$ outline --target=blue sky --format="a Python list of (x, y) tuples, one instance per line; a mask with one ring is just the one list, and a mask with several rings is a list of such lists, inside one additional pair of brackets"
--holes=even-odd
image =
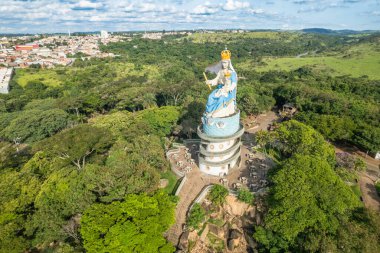
[(367, 29), (380, 30), (380, 0), (276, 0), (221, 0), (217, 1), (211, 0), (207, 1), (201, 0), (163, 0), (141, 1), (109, 0), (82, 0), (78, 1), (68, 0), (0, 0), (0, 33), (34, 33), (78, 31), (95, 31), (104, 29), (110, 31), (147, 30), (216, 29), (234, 28), (251, 29), (299, 29), (315, 27), (320, 27), (332, 29), (349, 29), (362, 30)]

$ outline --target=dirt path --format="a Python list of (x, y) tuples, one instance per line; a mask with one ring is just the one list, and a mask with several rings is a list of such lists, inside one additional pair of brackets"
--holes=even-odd
[(367, 208), (380, 212), (380, 198), (376, 191), (375, 184), (374, 186), (374, 181), (365, 173), (360, 173), (359, 183), (362, 194), (364, 204)]
[(357, 157), (360, 157), (366, 163), (367, 167), (366, 171), (359, 174), (359, 183), (362, 194), (363, 201), (365, 206), (370, 209), (380, 212), (380, 198), (376, 191), (375, 184), (376, 180), (378, 180), (380, 175), (380, 168), (379, 170), (380, 161), (376, 160), (373, 158), (367, 155), (363, 152), (354, 147), (336, 145), (335, 148), (336, 152), (346, 152)]
[[(268, 126), (273, 123), (278, 121), (279, 117), (276, 113), (272, 111), (269, 111), (264, 114), (261, 114), (256, 117), (255, 120), (258, 124), (257, 126), (249, 128), (245, 127), (246, 132), (253, 133), (257, 132), (261, 130), (267, 130)], [(249, 122), (247, 119), (245, 122)]]
[(367, 173), (372, 177), (374, 177), (379, 178), (380, 174), (379, 173), (380, 160), (376, 160), (372, 157), (361, 151), (357, 148), (352, 146), (346, 146), (335, 144), (335, 147), (336, 151), (341, 152), (346, 152), (361, 158), (367, 165)]

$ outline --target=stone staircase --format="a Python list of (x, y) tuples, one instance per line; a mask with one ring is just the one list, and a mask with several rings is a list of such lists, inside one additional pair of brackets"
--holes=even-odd
[(177, 205), (175, 213), (176, 219), (176, 223), (166, 232), (166, 236), (167, 240), (174, 244), (172, 245), (177, 245), (180, 237), (183, 232), (183, 226), (186, 222), (187, 213), (189, 208), (194, 200), (202, 190), (204, 186), (208, 185), (210, 183), (202, 177), (201, 172), (197, 169), (187, 174), (188, 178), (178, 196), (179, 197), (179, 201)]

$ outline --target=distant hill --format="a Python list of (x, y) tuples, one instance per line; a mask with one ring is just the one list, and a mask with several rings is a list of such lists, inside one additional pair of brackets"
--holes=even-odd
[(334, 30), (322, 28), (306, 28), (308, 29), (303, 29), (300, 31), (307, 33), (321, 34), (332, 35), (346, 35), (355, 34), (370, 33), (374, 33), (379, 31), (371, 30), (361, 30), (363, 31), (351, 30), (347, 29), (343, 30)]

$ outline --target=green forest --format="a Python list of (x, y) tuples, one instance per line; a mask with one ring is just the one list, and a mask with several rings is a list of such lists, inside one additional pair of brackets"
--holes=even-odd
[[(380, 252), (380, 216), (364, 208), (353, 191), (344, 183), (350, 175), (355, 175), (358, 169), (347, 170), (338, 164), (331, 143), (341, 143), (354, 146), (370, 154), (380, 151), (380, 61), (380, 34), (346, 35), (325, 35), (296, 32), (252, 32), (245, 34), (216, 33), (185, 36), (165, 36), (160, 40), (147, 40), (138, 35), (129, 40), (100, 46), (102, 51), (116, 54), (115, 58), (76, 60), (72, 66), (49, 69), (32, 68), (17, 69), (11, 81), (10, 94), (0, 94), (0, 228), (0, 252), (14, 253), (23, 252), (175, 252), (175, 247), (165, 240), (164, 233), (175, 221), (174, 212), (177, 200), (173, 192), (177, 181), (164, 154), (173, 143), (197, 137), (196, 132), (209, 92), (202, 73), (206, 67), (220, 60), (220, 51), (227, 47), (232, 53), (231, 59), (239, 77), (237, 100), (243, 118), (281, 107), (286, 103), (293, 103), (299, 112), (293, 120), (282, 123), (274, 132), (260, 133), (257, 138), (267, 152), (277, 159), (278, 164), (270, 175), (271, 185), (266, 204), (265, 225), (256, 227), (252, 235), (259, 244), (259, 252)], [(163, 189), (158, 188), (160, 178), (169, 179), (169, 185)], [(353, 62), (357, 62), (365, 71), (352, 70)], [(306, 52), (310, 54), (295, 63), (297, 56)]]

